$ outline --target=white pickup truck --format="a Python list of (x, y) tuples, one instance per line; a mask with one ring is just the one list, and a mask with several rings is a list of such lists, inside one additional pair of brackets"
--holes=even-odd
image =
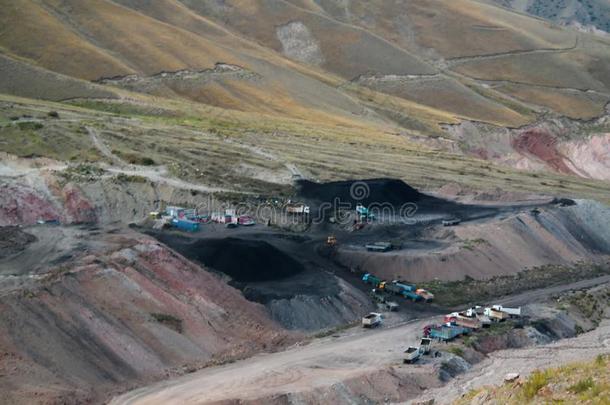
[(366, 328), (372, 328), (381, 325), (382, 321), (382, 315), (379, 313), (369, 313), (369, 314), (362, 318), (362, 326)]
[(403, 361), (405, 363), (410, 364), (415, 362), (420, 358), (421, 354), (420, 348), (412, 346), (411, 346), (406, 350), (405, 351), (405, 357)]

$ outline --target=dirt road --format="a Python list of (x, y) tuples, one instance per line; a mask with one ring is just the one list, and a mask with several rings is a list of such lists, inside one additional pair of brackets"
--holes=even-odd
[[(352, 380), (369, 376), (392, 369), (400, 365), (405, 348), (418, 343), (424, 325), (437, 321), (440, 317), (427, 317), (383, 329), (366, 331), (359, 328), (353, 328), (339, 335), (317, 340), (308, 345), (295, 347), (283, 352), (259, 355), (246, 360), (223, 366), (205, 369), (196, 373), (135, 390), (114, 399), (110, 404), (167, 404), (212, 403), (225, 400), (263, 400), (283, 394), (306, 393), (326, 388)], [(479, 385), (500, 382), (507, 372), (515, 371), (524, 374), (538, 367), (549, 367), (564, 362), (593, 357), (601, 352), (610, 351), (610, 322), (606, 321), (597, 329), (573, 339), (563, 340), (544, 346), (496, 352), (465, 375), (429, 393), (436, 398), (454, 398), (464, 392)], [(544, 289), (504, 299), (502, 303), (508, 303), (541, 300), (560, 291), (589, 287), (610, 281), (608, 276), (563, 286)], [(408, 371), (429, 376), (431, 386), (438, 382), (434, 369), (435, 359), (427, 359), (417, 365), (410, 366)]]
[(409, 345), (416, 344), (422, 327), (429, 321), (420, 320), (388, 329), (373, 330), (337, 338), (330, 337), (318, 340), (308, 345), (273, 354), (265, 354), (224, 366), (206, 369), (193, 374), (130, 392), (113, 400), (110, 404), (174, 404), (205, 403), (233, 399), (257, 399), (284, 393), (310, 391), (316, 388), (327, 387), (358, 376), (374, 373), (379, 370), (401, 362), (404, 349)]

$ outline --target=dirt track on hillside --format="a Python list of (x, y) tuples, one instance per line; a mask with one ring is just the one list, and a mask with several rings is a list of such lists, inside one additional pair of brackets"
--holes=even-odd
[[(413, 393), (423, 387), (439, 387), (424, 396), (440, 398), (442, 404), (477, 385), (500, 382), (507, 372), (517, 371), (523, 374), (539, 367), (548, 367), (565, 362), (590, 358), (604, 351), (610, 351), (610, 323), (606, 321), (597, 329), (572, 339), (562, 340), (548, 345), (511, 350), (500, 351), (445, 387), (441, 387), (437, 377), (437, 368), (441, 360), (426, 358), (416, 365), (401, 366), (402, 352), (408, 346), (417, 344), (421, 335), (421, 327), (438, 319), (426, 318), (379, 330), (365, 331), (359, 328), (349, 330), (339, 335), (318, 340), (306, 346), (298, 346), (284, 352), (261, 355), (226, 366), (209, 368), (188, 376), (160, 383), (130, 392), (111, 401), (112, 405), (125, 404), (254, 403), (271, 403), (287, 396), (327, 403), (325, 393), (329, 393), (343, 385), (350, 386), (349, 382), (380, 378), (385, 382), (379, 390), (393, 388), (387, 386), (391, 380), (390, 376), (402, 376), (401, 384), (407, 385), (414, 378), (420, 387), (412, 387)], [(558, 292), (557, 289), (540, 290), (536, 297), (542, 299)], [(564, 286), (560, 290), (583, 287), (580, 282)], [(589, 283), (597, 284), (608, 280), (598, 279)]]

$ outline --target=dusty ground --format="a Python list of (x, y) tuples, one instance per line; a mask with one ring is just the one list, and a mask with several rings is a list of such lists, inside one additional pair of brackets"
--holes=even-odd
[(505, 350), (491, 353), (488, 358), (475, 366), (469, 371), (459, 376), (445, 386), (430, 390), (420, 399), (435, 398), (435, 403), (448, 404), (470, 390), (487, 385), (501, 385), (507, 373), (517, 373), (525, 377), (534, 370), (560, 366), (569, 363), (594, 359), (597, 355), (610, 353), (610, 322), (606, 319), (598, 328), (593, 331), (571, 338), (546, 345), (521, 349)]
[[(592, 358), (598, 354), (610, 351), (610, 324), (605, 320), (597, 329), (574, 338), (531, 348), (496, 352), (444, 387), (442, 381), (454, 366), (457, 374), (470, 368), (469, 364), (446, 353), (440, 358), (427, 358), (415, 365), (401, 365), (402, 351), (409, 345), (417, 345), (422, 326), (435, 321), (438, 317), (413, 321), (396, 326), (387, 326), (380, 330), (366, 331), (358, 328), (339, 333), (284, 352), (259, 356), (230, 365), (203, 370), (197, 373), (130, 392), (113, 400), (112, 404), (161, 403), (278, 403), (294, 401), (329, 403), (380, 401), (402, 402), (423, 395), (424, 398), (434, 397), (442, 403), (448, 403), (454, 398), (481, 383), (500, 382), (506, 373), (513, 370), (524, 374), (538, 367), (545, 367), (577, 359)], [(539, 292), (545, 299), (556, 291)], [(388, 325), (396, 321), (390, 316)], [(532, 360), (524, 363), (524, 357)]]

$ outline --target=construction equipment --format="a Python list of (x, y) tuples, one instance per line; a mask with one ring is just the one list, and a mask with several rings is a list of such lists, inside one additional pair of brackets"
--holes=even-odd
[(373, 328), (378, 326), (381, 325), (382, 321), (382, 315), (379, 313), (374, 313), (372, 312), (362, 318), (362, 326), (366, 328)]
[(405, 351), (405, 357), (402, 361), (407, 364), (411, 364), (415, 362), (419, 359), (421, 355), (420, 348), (414, 347), (415, 346), (411, 346), (406, 350)]

